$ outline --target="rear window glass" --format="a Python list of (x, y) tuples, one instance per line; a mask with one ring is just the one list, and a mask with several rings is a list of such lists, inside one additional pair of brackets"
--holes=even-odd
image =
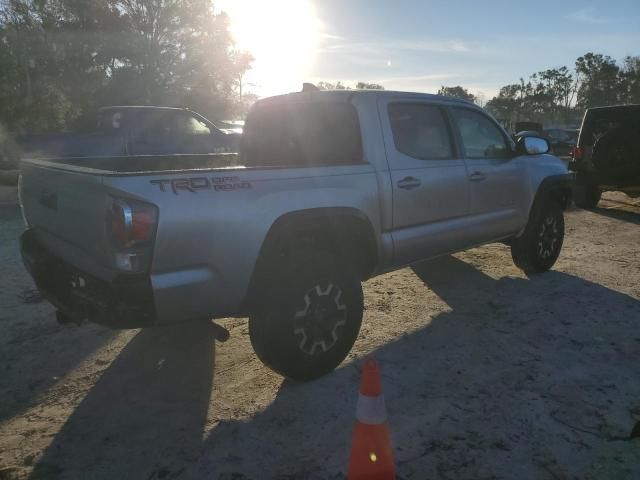
[(640, 107), (634, 107), (632, 108), (618, 108), (589, 110), (586, 116), (581, 130), (579, 142), (580, 146), (587, 147), (593, 146), (602, 136), (609, 132), (616, 130), (627, 130), (640, 133)]
[(124, 130), (123, 125), (124, 118), (124, 114), (122, 111), (114, 110), (108, 109), (110, 110), (101, 111), (98, 116), (98, 129), (104, 131), (109, 131), (107, 132)]
[(450, 135), (442, 111), (438, 106), (416, 103), (395, 103), (389, 105), (388, 110), (395, 146), (399, 152), (416, 159), (449, 159), (453, 157), (453, 150)]
[(248, 166), (304, 166), (356, 164), (362, 162), (362, 150), (360, 130), (357, 114), (352, 105), (344, 103), (318, 102), (273, 102), (256, 106), (249, 116), (245, 125), (241, 149), (242, 163)]

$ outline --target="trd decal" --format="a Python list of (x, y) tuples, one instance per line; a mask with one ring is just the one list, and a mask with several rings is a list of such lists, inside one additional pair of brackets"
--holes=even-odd
[(251, 182), (241, 181), (239, 177), (195, 177), (193, 178), (170, 179), (156, 180), (151, 180), (150, 183), (159, 186), (161, 192), (165, 192), (170, 188), (173, 193), (177, 194), (181, 191), (186, 191), (194, 193), (200, 190), (229, 191), (252, 188)]

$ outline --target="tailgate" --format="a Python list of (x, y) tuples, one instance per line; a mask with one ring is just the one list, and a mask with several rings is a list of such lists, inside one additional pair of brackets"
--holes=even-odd
[(64, 168), (47, 167), (35, 162), (26, 161), (22, 163), (22, 175), (20, 187), (20, 197), (25, 219), (35, 235), (38, 242), (53, 254), (78, 268), (105, 280), (110, 279), (114, 273), (111, 264), (110, 249), (106, 235), (106, 218), (107, 210), (111, 204), (111, 199), (102, 185), (102, 175), (65, 170)]

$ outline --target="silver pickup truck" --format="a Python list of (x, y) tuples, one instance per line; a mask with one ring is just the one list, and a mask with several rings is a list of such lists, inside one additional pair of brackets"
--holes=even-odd
[(497, 241), (510, 246), (514, 263), (528, 274), (551, 269), (560, 252), (564, 235), (563, 211), (571, 200), (572, 179), (562, 161), (548, 154), (548, 141), (528, 136), (515, 141), (481, 108), (461, 100), (438, 96), (384, 91), (308, 91), (258, 101), (248, 116), (239, 156), (225, 155), (108, 157), (23, 160), (20, 197), (27, 229), (20, 241), (24, 262), (44, 296), (58, 309), (60, 318), (93, 321), (124, 329), (234, 316), (249, 317), (250, 339), (259, 358), (277, 372), (301, 382), (331, 371), (346, 357), (358, 334), (363, 312), (362, 280), (430, 258)]

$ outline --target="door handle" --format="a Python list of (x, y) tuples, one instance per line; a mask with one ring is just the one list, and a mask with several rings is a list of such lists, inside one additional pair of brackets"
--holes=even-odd
[(421, 185), (421, 181), (418, 179), (410, 176), (398, 181), (397, 186), (402, 189), (409, 190), (419, 187)]
[(485, 180), (487, 177), (487, 175), (481, 172), (477, 171), (474, 171), (469, 177), (470, 180), (474, 182), (479, 182)]

